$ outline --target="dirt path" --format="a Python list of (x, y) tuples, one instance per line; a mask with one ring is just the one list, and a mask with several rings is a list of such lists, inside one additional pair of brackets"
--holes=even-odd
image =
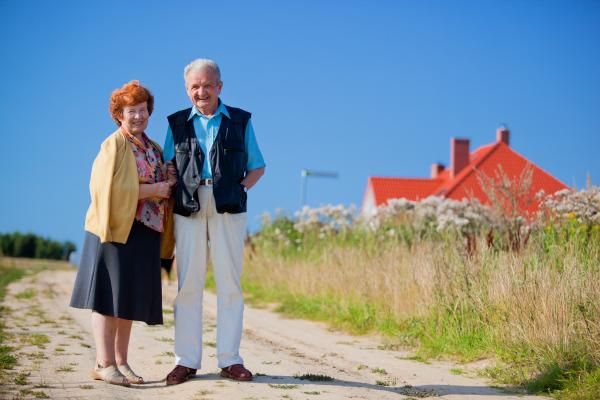
[[(425, 364), (407, 360), (405, 353), (379, 349), (375, 338), (355, 337), (330, 331), (322, 324), (299, 320), (290, 320), (266, 310), (246, 307), (241, 353), (247, 365), (258, 377), (251, 383), (239, 383), (219, 378), (215, 355), (215, 325), (216, 298), (208, 292), (205, 296), (205, 347), (203, 368), (195, 379), (182, 385), (167, 387), (163, 381), (173, 364), (173, 324), (172, 303), (176, 290), (176, 284), (164, 285), (165, 326), (149, 327), (142, 323), (134, 323), (130, 352), (130, 365), (150, 383), (127, 389), (88, 379), (88, 371), (93, 364), (94, 346), (90, 330), (90, 311), (72, 309), (67, 306), (75, 275), (74, 271), (46, 271), (11, 284), (3, 305), (9, 309), (5, 324), (9, 339), (7, 344), (16, 347), (17, 365), (10, 373), (10, 384), (0, 389), (0, 398), (17, 398), (90, 399), (351, 399), (395, 399), (440, 396), (445, 399), (533, 399), (542, 397), (512, 395), (493, 388), (481, 380), (451, 373), (452, 365), (443, 363)], [(329, 381), (314, 381), (296, 378), (305, 374), (318, 374), (334, 378)]]

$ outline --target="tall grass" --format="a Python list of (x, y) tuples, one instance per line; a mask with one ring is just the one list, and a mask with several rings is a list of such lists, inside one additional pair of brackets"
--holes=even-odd
[(322, 229), (297, 230), (298, 223), (281, 216), (265, 225), (248, 248), (243, 284), (252, 301), (278, 302), (280, 311), (302, 317), (324, 320), (339, 328), (355, 333), (378, 332), (383, 333), (391, 346), (413, 345), (419, 357), (452, 356), (464, 361), (493, 356), (501, 362), (498, 367), (489, 369), (487, 373), (500, 381), (523, 386), (534, 392), (550, 392), (556, 396), (573, 399), (600, 398), (600, 303), (600, 230), (598, 225), (582, 224), (572, 218), (538, 227), (529, 234), (527, 246), (516, 251), (491, 245), (485, 235), (477, 234), (475, 246), (465, 246), (465, 242), (474, 240), (455, 230), (440, 232), (434, 229), (417, 231), (404, 221), (393, 229), (343, 229), (324, 235)]

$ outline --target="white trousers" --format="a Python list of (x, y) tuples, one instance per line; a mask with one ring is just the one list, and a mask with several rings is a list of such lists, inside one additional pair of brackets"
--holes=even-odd
[(217, 214), (211, 186), (201, 186), (198, 191), (201, 210), (194, 215), (187, 217), (175, 215), (175, 231), (178, 290), (174, 306), (175, 328), (175, 346), (176, 364), (200, 370), (202, 358), (203, 300), (209, 243), (217, 289), (217, 351), (218, 367), (222, 368), (235, 364), (244, 364), (239, 354), (244, 308), (240, 280), (246, 223), (246, 213), (236, 214)]

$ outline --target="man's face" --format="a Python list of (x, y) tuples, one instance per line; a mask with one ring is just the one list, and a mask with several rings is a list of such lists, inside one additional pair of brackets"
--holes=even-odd
[(201, 113), (205, 115), (212, 115), (216, 112), (218, 105), (218, 100), (222, 87), (222, 82), (220, 82), (216, 73), (212, 68), (204, 68), (196, 71), (190, 71), (186, 77), (186, 90), (189, 97), (192, 102)]

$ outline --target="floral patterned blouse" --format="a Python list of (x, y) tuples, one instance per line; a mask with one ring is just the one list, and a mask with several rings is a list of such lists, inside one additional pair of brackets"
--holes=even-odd
[[(142, 133), (142, 140), (140, 140), (126, 131), (120, 130), (130, 143), (135, 157), (140, 184), (149, 184), (166, 181), (167, 177), (166, 169), (162, 161), (162, 157), (159, 149), (150, 140), (145, 133)], [(165, 208), (165, 200), (157, 198), (147, 198), (138, 201), (135, 219), (152, 229), (159, 232), (163, 232), (163, 227)]]

